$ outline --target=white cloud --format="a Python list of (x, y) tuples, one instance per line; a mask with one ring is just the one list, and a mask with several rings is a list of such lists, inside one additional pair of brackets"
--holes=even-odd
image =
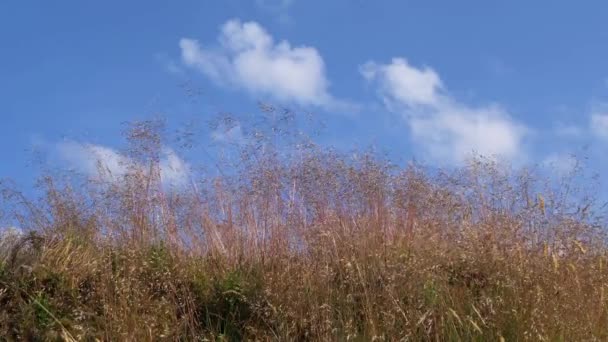
[(382, 92), (386, 95), (391, 96), (396, 100), (401, 102), (409, 106), (426, 105), (433, 105), (440, 101), (439, 97), (443, 87), (440, 78), (433, 70), (426, 67), (422, 69), (418, 69), (411, 67), (405, 59), (399, 58), (394, 58), (391, 64), (383, 65), (379, 65), (373, 62), (369, 62), (361, 67), (361, 71), (364, 77), (369, 80), (379, 79)]
[(102, 146), (90, 144), (82, 144), (70, 141), (66, 141), (57, 145), (57, 149), (60, 157), (72, 167), (85, 174), (105, 179), (119, 179), (127, 173), (129, 168), (134, 165), (129, 159), (112, 149)]
[(608, 139), (608, 111), (606, 112), (595, 112), (591, 114), (590, 123), (591, 127), (591, 131), (598, 137), (602, 139)]
[(210, 48), (201, 47), (198, 41), (187, 38), (180, 39), (181, 56), (184, 64), (198, 70), (219, 85), (236, 87), (242, 89), (255, 96), (269, 96), (276, 100), (304, 105), (327, 107), (335, 106), (337, 102), (328, 91), (329, 83), (325, 74), (325, 63), (316, 48), (305, 46), (292, 47), (288, 41), (275, 42), (265, 29), (256, 22), (242, 22), (238, 20), (230, 20), (223, 25), (218, 39), (220, 47)]
[(395, 58), (388, 64), (366, 63), (361, 68), (362, 75), (369, 81), (377, 84), (385, 104), (389, 109), (403, 115), (409, 126), (413, 142), (421, 147), (435, 160), (443, 162), (461, 162), (474, 152), (485, 156), (497, 156), (512, 158), (522, 155), (522, 141), (527, 132), (527, 128), (512, 119), (506, 111), (498, 105), (470, 106), (459, 102), (447, 93), (439, 76), (434, 70), (428, 67), (416, 68), (402, 58)]
[(181, 188), (187, 186), (190, 174), (190, 165), (183, 160), (170, 148), (163, 148), (163, 157), (160, 162), (161, 181), (165, 184)]
[[(146, 168), (113, 149), (99, 145), (89, 144), (84, 144), (68, 141), (57, 144), (57, 151), (61, 159), (76, 170), (98, 180), (114, 182), (119, 182), (130, 172), (137, 170), (145, 170)], [(163, 148), (161, 155), (160, 166), (160, 173), (162, 185), (182, 188), (188, 184), (190, 173), (190, 165), (184, 161), (170, 148)]]

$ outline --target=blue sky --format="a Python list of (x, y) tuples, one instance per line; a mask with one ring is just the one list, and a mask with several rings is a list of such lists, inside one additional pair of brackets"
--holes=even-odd
[[(0, 3), (0, 158), (0, 178), (8, 177), (25, 186), (32, 184), (37, 168), (31, 164), (37, 150), (57, 164), (90, 172), (92, 154), (117, 165), (123, 122), (162, 114), (173, 128), (190, 121), (205, 122), (221, 111), (249, 117), (257, 115), (257, 100), (309, 111), (328, 124), (321, 142), (344, 149), (373, 145), (399, 159), (415, 158), (439, 165), (458, 165), (472, 151), (499, 155), (517, 164), (550, 163), (560, 170), (570, 166), (569, 153), (585, 153), (591, 157), (591, 167), (602, 173), (608, 166), (604, 156), (608, 142), (608, 2), (530, 1), (489, 2), (485, 1), (294, 0), (102, 1), (8, 1)], [(166, 148), (164, 163), (172, 167), (165, 177), (176, 180), (196, 159), (184, 162), (176, 151)], [(180, 84), (186, 82), (200, 93), (195, 100), (189, 98)], [(215, 134), (200, 136), (204, 144), (219, 140)]]

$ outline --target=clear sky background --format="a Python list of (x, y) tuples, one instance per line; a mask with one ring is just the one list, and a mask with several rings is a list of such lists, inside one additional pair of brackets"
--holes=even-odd
[[(459, 165), (470, 151), (499, 155), (517, 164), (538, 163), (549, 165), (552, 172), (563, 172), (573, 165), (569, 153), (588, 154), (591, 167), (602, 173), (608, 168), (605, 151), (608, 146), (608, 3), (604, 1), (500, 1), (316, 0), (51, 1), (6, 0), (0, 6), (0, 178), (8, 177), (25, 186), (32, 185), (37, 168), (30, 164), (37, 150), (53, 163), (87, 172), (92, 170), (91, 155), (105, 158), (114, 166), (119, 157), (113, 152), (124, 144), (120, 136), (123, 122), (162, 114), (173, 128), (190, 121), (204, 122), (220, 112), (256, 116), (258, 100), (308, 111), (328, 124), (322, 142), (343, 149), (373, 145), (400, 159), (414, 158), (438, 165)], [(185, 163), (177, 151), (165, 150), (165, 179), (179, 180), (195, 156)], [(207, 144), (238, 136), (238, 130), (227, 135), (209, 134), (201, 137)], [(192, 100), (181, 85), (186, 82), (197, 91), (197, 101)]]

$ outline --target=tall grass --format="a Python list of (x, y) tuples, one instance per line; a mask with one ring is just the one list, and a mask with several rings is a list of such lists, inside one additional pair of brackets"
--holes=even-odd
[(140, 165), (117, 177), (104, 178), (44, 177), (40, 183), (45, 195), (34, 201), (5, 185), (2, 200), (27, 234), (3, 238), (0, 250), (0, 339), (13, 340), (205, 340), (476, 341), (577, 341), (608, 340), (607, 251), (603, 221), (593, 199), (576, 190), (575, 181), (547, 182), (530, 170), (517, 171), (493, 160), (477, 158), (462, 168), (439, 171), (413, 164), (401, 168), (371, 152), (347, 155), (296, 140), (287, 151), (278, 149), (271, 139), (248, 140), (253, 143), (239, 145), (239, 163), (210, 176), (197, 175), (187, 187), (170, 189), (160, 181), (159, 153), (163, 143), (158, 125), (148, 121), (134, 125), (128, 133), (131, 148), (125, 154)]

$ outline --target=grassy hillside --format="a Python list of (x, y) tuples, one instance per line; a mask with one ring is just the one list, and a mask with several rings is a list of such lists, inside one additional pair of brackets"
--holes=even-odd
[(373, 154), (343, 155), (311, 145), (294, 147), (289, 153), (280, 153), (269, 144), (260, 149), (245, 147), (238, 165), (211, 176), (196, 176), (189, 186), (170, 189), (162, 184), (157, 154), (160, 141), (156, 135), (135, 134), (139, 153), (128, 155), (140, 165), (117, 177), (85, 179), (55, 175), (42, 178), (40, 186), (45, 196), (31, 200), (4, 184), (2, 201), (26, 232), (22, 235), (5, 235), (0, 246), (0, 340), (201, 340), (362, 341), (587, 341), (608, 339), (607, 248), (598, 204), (576, 188), (577, 179), (546, 182), (529, 170), (517, 171), (494, 161), (476, 159), (458, 170), (438, 171), (415, 165), (398, 167)]

